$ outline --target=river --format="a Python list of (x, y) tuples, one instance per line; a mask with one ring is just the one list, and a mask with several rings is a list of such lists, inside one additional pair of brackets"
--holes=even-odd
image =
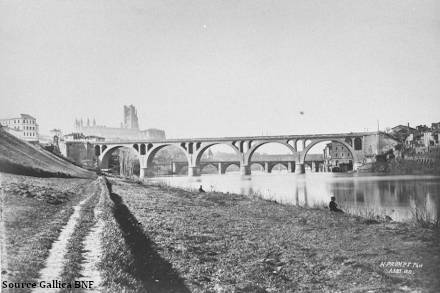
[(172, 186), (193, 189), (198, 189), (201, 184), (205, 191), (213, 191), (235, 193), (246, 195), (257, 195), (267, 199), (275, 200), (281, 203), (297, 205), (306, 207), (327, 206), (331, 195), (335, 196), (339, 207), (349, 213), (362, 216), (378, 216), (383, 217), (388, 216), (397, 221), (410, 221), (414, 219), (416, 213), (425, 219), (432, 221), (438, 219), (440, 206), (440, 176), (434, 176), (419, 175), (391, 176), (378, 174), (314, 173), (299, 174), (285, 173), (260, 173), (256, 172), (250, 176), (240, 176), (240, 174), (231, 172), (223, 175), (204, 175), (197, 177), (158, 177), (147, 179), (151, 182), (160, 182)]

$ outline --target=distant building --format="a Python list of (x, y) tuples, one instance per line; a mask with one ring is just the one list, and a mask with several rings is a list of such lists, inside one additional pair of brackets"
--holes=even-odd
[(414, 135), (417, 131), (417, 129), (410, 127), (409, 124), (407, 126), (403, 125), (399, 125), (392, 128), (390, 134), (402, 142), (406, 140), (409, 136)]
[(351, 153), (343, 144), (335, 142), (331, 142), (326, 145), (323, 151), (324, 159), (324, 169), (327, 171), (337, 170), (340, 171), (348, 171), (353, 169), (353, 158)]
[(136, 108), (132, 105), (128, 106), (124, 106), (123, 119), (123, 123), (121, 123), (121, 127), (109, 127), (101, 125), (97, 125), (94, 118), (91, 124), (88, 117), (85, 123), (83, 119), (75, 119), (74, 133), (78, 134), (82, 134), (85, 136), (95, 136), (104, 138), (107, 140), (125, 140), (146, 139), (144, 140), (152, 139), (164, 139), (166, 138), (164, 130), (151, 128), (152, 129), (140, 130)]
[(430, 131), (423, 133), (423, 145), (424, 147), (435, 146), (439, 146), (439, 137), (438, 133), (434, 133)]
[(137, 112), (134, 106), (133, 105), (125, 106), (124, 104), (124, 121), (123, 128), (134, 129), (139, 129), (139, 124), (138, 119)]
[(431, 130), (430, 129), (427, 125), (419, 125), (417, 126), (416, 127), (416, 128), (419, 133), (423, 133)]
[(21, 139), (31, 142), (38, 142), (39, 138), (39, 127), (35, 118), (30, 115), (26, 114), (20, 114), (20, 116), (15, 118), (10, 118), (0, 119), (0, 123), (4, 128), (7, 131), (13, 135)]
[(53, 129), (49, 131), (51, 132), (50, 133), (52, 137), (56, 136), (60, 138), (62, 136), (62, 132), (61, 129)]
[(94, 143), (106, 140), (102, 137), (96, 136), (87, 136), (81, 133), (68, 133), (70, 134), (63, 135), (59, 141), (58, 148), (61, 154), (77, 163), (84, 165), (82, 166), (92, 167), (92, 168), (96, 167), (97, 159), (94, 153)]
[(428, 150), (426, 148), (434, 146), (439, 146), (439, 142), (440, 122), (436, 123), (432, 123), (430, 128), (426, 125), (419, 125), (413, 128), (406, 126), (399, 125), (393, 128), (391, 134), (395, 137), (407, 147), (412, 148), (418, 152), (424, 152)]
[(53, 129), (48, 132), (50, 132), (50, 136), (52, 140), (53, 144), (58, 144), (63, 135), (62, 136), (62, 132), (61, 129)]

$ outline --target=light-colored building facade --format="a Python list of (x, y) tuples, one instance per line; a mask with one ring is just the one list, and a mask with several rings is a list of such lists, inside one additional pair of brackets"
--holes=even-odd
[(75, 119), (74, 133), (81, 133), (85, 136), (96, 136), (105, 138), (107, 140), (116, 140), (155, 139), (164, 139), (166, 138), (164, 130), (151, 128), (144, 130), (140, 130), (136, 108), (132, 105), (124, 106), (123, 117), (123, 122), (119, 128), (115, 127), (109, 127), (101, 125), (97, 125), (95, 118), (91, 121), (89, 118), (85, 119)]
[(105, 138), (107, 140), (119, 140), (150, 139), (165, 139), (165, 131), (157, 129), (150, 129), (144, 130), (125, 128), (119, 128), (102, 126), (96, 125), (98, 126), (81, 126), (75, 127), (75, 133), (81, 133), (87, 136), (97, 136)]
[(13, 135), (21, 139), (31, 142), (38, 142), (39, 138), (39, 127), (35, 118), (30, 115), (21, 113), (19, 117), (11, 118), (0, 119), (0, 123), (4, 128), (7, 131)]
[(109, 127), (97, 124), (95, 119), (75, 119), (74, 132), (64, 135), (60, 137), (59, 146), (60, 152), (65, 156), (78, 163), (91, 167), (96, 167), (96, 157), (94, 151), (93, 144), (102, 141), (114, 141), (135, 140), (139, 139), (144, 140), (151, 140), (166, 139), (165, 130), (151, 128), (151, 129), (139, 130), (139, 123), (136, 108), (132, 105), (123, 107), (123, 120), (120, 127)]
[(439, 137), (438, 133), (434, 133), (431, 131), (423, 133), (423, 143), (425, 147), (435, 146), (439, 146)]

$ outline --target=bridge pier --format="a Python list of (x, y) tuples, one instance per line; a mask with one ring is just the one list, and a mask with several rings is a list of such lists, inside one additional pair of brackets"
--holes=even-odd
[(152, 177), (154, 176), (154, 172), (152, 168), (145, 167), (141, 167), (140, 169), (140, 173), (139, 177), (140, 179), (144, 179), (146, 177)]
[(140, 179), (144, 179), (146, 174), (146, 169), (148, 168), (140, 168), (140, 173), (139, 177)]
[(192, 177), (197, 176), (201, 175), (200, 174), (200, 168), (196, 166), (197, 167), (191, 166), (189, 166), (188, 169), (188, 176)]
[(295, 173), (298, 174), (304, 174), (305, 172), (305, 164), (303, 163), (297, 163), (295, 166)]
[(319, 162), (315, 162), (315, 172), (319, 172), (320, 170), (320, 163)]
[(288, 168), (287, 168), (289, 173), (293, 173), (295, 171), (295, 167), (294, 162), (288, 162)]
[(242, 165), (241, 163), (240, 168), (240, 172), (242, 176), (251, 175), (251, 171), (250, 166), (246, 165)]

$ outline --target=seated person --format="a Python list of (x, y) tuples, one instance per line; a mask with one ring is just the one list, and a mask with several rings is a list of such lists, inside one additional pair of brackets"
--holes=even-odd
[(337, 203), (335, 201), (335, 197), (333, 196), (332, 195), (331, 200), (329, 204), (329, 207), (330, 211), (336, 212), (340, 212), (344, 213), (343, 212), (341, 209), (337, 208)]

